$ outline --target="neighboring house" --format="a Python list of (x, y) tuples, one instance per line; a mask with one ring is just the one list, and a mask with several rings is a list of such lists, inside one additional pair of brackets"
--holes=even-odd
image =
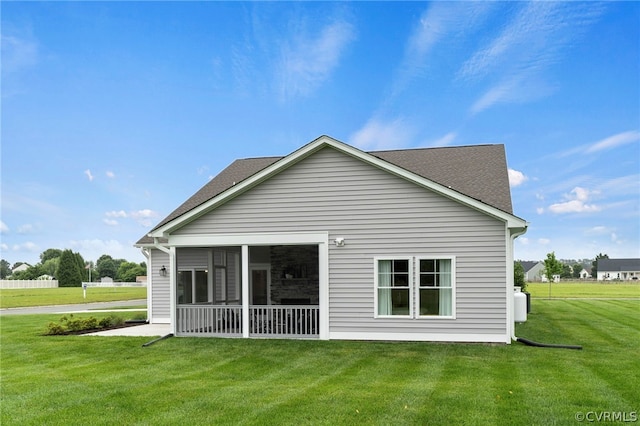
[(23, 263), (13, 269), (11, 270), (12, 274), (19, 272), (26, 271), (28, 268), (29, 270), (30, 265), (26, 263)]
[(608, 259), (604, 258), (602, 259), (598, 259), (597, 266), (597, 281), (608, 280), (620, 280), (624, 281), (633, 280), (640, 280), (640, 258), (614, 259)]
[(580, 279), (587, 279), (592, 278), (591, 272), (591, 268), (590, 267), (588, 268), (583, 268), (580, 272), (579, 277), (580, 275)]
[(169, 323), (176, 336), (279, 337), (332, 339), (441, 341), (510, 343), (514, 335), (513, 240), (526, 231), (527, 222), (513, 215), (504, 146), (490, 145), (364, 152), (324, 135), (287, 156), (236, 160), (136, 243), (148, 258), (148, 315), (151, 323)]
[(543, 262), (537, 261), (521, 261), (520, 263), (523, 267), (525, 275), (525, 280), (529, 282), (536, 281), (541, 281), (543, 272), (545, 267)]

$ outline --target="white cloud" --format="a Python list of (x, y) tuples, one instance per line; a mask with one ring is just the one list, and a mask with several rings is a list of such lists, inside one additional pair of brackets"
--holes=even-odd
[(115, 226), (119, 225), (119, 222), (117, 220), (113, 219), (108, 219), (104, 218), (103, 221), (106, 225), (111, 226)]
[(457, 137), (457, 132), (450, 132), (448, 133), (442, 137), (433, 141), (429, 142), (426, 146), (433, 147), (439, 147), (450, 146), (454, 141)]
[(113, 210), (115, 211), (110, 211), (105, 213), (106, 216), (110, 218), (125, 218), (128, 216), (126, 212), (122, 210), (117, 211)]
[(428, 57), (432, 50), (440, 43), (444, 41), (450, 42), (452, 38), (461, 37), (474, 30), (482, 23), (494, 6), (489, 2), (431, 2), (426, 10), (422, 13), (407, 42), (403, 59), (397, 70), (397, 76), (393, 84), (392, 96), (404, 90), (410, 82), (424, 74), (424, 70), (428, 67)]
[(508, 173), (509, 183), (511, 187), (516, 187), (528, 180), (528, 176), (527, 178), (522, 172), (512, 169), (508, 169)]
[(0, 251), (5, 252), (9, 251), (9, 246), (7, 244), (3, 243), (1, 243), (0, 246)]
[(106, 174), (107, 177), (110, 178), (115, 178), (115, 173), (111, 171), (107, 171)]
[(545, 211), (543, 207), (538, 207), (537, 209), (536, 207), (536, 212), (538, 215), (542, 215), (544, 212)]
[(603, 226), (595, 226), (585, 231), (585, 235), (590, 236), (591, 236), (607, 234), (612, 231), (611, 230), (610, 228)]
[(562, 60), (562, 51), (602, 14), (602, 6), (595, 4), (584, 4), (556, 2), (528, 2), (518, 4), (519, 12), (506, 24), (495, 38), (474, 53), (463, 65), (458, 73), (458, 78), (469, 81), (492, 79), (491, 86), (472, 106), (469, 112), (476, 114), (496, 104), (529, 102), (547, 96), (555, 91), (555, 85), (546, 82), (543, 74), (546, 69)]
[(372, 118), (365, 125), (365, 126), (353, 134), (350, 138), (350, 144), (351, 144), (363, 150), (378, 150), (398, 148), (407, 145), (412, 138), (414, 132), (413, 128), (400, 118), (389, 122), (385, 122)]
[(608, 149), (611, 149), (623, 145), (639, 141), (640, 139), (640, 131), (627, 131), (608, 137), (597, 142), (591, 145), (586, 149), (586, 153), (593, 153)]
[(546, 245), (550, 244), (551, 240), (546, 238), (540, 238), (537, 240), (538, 244), (542, 245)]
[(87, 177), (90, 180), (88, 181), (93, 181), (94, 179), (94, 177), (89, 169), (88, 169), (84, 171), (84, 173)]
[(10, 232), (9, 228), (4, 222), (0, 220), (0, 233), (5, 234)]
[(530, 242), (529, 238), (525, 237), (517, 237), (519, 238), (515, 241), (519, 241), (521, 245), (528, 245)]
[(35, 65), (38, 61), (38, 45), (36, 42), (13, 36), (8, 36), (2, 35), (1, 38), (2, 62), (2, 73), (12, 73)]
[(307, 96), (321, 85), (327, 79), (338, 65), (340, 58), (347, 46), (355, 37), (354, 27), (348, 22), (338, 20), (322, 28), (314, 29), (313, 33), (316, 37), (311, 37), (305, 34), (295, 34), (292, 39), (281, 48), (279, 84), (280, 98), (284, 101), (301, 96)]
[(552, 204), (549, 208), (550, 211), (557, 214), (572, 213), (587, 213), (601, 211), (600, 207), (594, 204), (588, 204), (591, 195), (598, 192), (591, 192), (585, 188), (575, 187), (570, 194), (566, 194), (564, 198), (568, 200), (561, 203)]
[(143, 226), (148, 227), (153, 225), (155, 220), (158, 217), (158, 213), (152, 210), (148, 209), (144, 209), (136, 211), (130, 213), (130, 216), (136, 220), (140, 224)]
[(36, 229), (34, 225), (30, 224), (25, 224), (18, 227), (17, 232), (20, 234), (29, 234), (35, 232)]
[(12, 246), (12, 250), (14, 251), (21, 252), (28, 252), (32, 253), (39, 252), (39, 246), (36, 244), (32, 242), (27, 242), (20, 244), (16, 244)]

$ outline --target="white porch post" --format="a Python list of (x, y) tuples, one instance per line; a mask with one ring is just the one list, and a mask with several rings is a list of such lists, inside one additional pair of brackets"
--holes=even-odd
[(250, 278), (249, 271), (249, 246), (245, 244), (241, 248), (241, 253), (242, 259), (241, 263), (242, 267), (241, 277), (242, 293), (242, 333), (244, 338), (249, 338), (249, 303), (250, 305), (249, 282)]
[(170, 315), (171, 333), (175, 335), (177, 328), (177, 308), (176, 304), (177, 282), (177, 270), (176, 251), (176, 247), (172, 246), (169, 253), (170, 258), (169, 261), (170, 266), (169, 270), (170, 286), (169, 284), (170, 292)]
[(324, 340), (328, 340), (330, 335), (329, 330), (329, 251), (328, 234), (327, 239), (318, 245), (319, 278), (319, 339)]

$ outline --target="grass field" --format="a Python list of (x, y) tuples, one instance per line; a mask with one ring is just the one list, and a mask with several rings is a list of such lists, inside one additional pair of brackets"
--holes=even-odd
[(83, 298), (83, 289), (79, 287), (70, 288), (65, 288), (20, 289), (4, 289), (0, 290), (0, 308), (7, 308), (39, 306), (101, 302), (142, 299), (146, 299), (147, 295), (146, 287), (91, 287), (86, 290), (86, 299)]
[[(563, 282), (551, 284), (551, 298), (636, 298), (640, 299), (640, 283), (600, 282), (590, 282)], [(549, 283), (528, 283), (526, 289), (530, 293), (533, 298), (549, 298)]]
[(40, 335), (48, 321), (57, 320), (59, 316), (9, 316), (1, 318), (1, 425), (54, 425), (87, 424), (96, 425), (249, 424), (404, 425), (481, 424), (520, 425), (576, 424), (576, 416), (588, 413), (619, 412), (630, 416), (640, 410), (640, 300), (534, 300), (528, 322), (517, 326), (517, 335), (545, 343), (583, 344), (583, 351), (528, 347), (517, 343), (507, 345), (450, 344), (191, 338), (170, 338), (143, 349), (149, 338), (125, 337), (67, 336), (44, 337)]

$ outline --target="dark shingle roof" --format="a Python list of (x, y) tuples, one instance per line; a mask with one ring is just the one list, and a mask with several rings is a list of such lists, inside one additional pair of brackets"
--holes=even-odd
[[(508, 213), (512, 215), (512, 207), (504, 145), (475, 145), (470, 146), (374, 151), (369, 154), (442, 185)], [(157, 225), (155, 229), (179, 217), (285, 157), (266, 157), (236, 160), (216, 176)], [(137, 244), (148, 244), (153, 241), (145, 235)]]
[(640, 271), (640, 258), (632, 258), (610, 259), (602, 258), (604, 259), (598, 259), (597, 266), (598, 272), (607, 271), (619, 272)]
[(523, 270), (526, 272), (528, 272), (529, 271), (539, 263), (538, 261), (520, 261), (519, 263), (523, 266)]

